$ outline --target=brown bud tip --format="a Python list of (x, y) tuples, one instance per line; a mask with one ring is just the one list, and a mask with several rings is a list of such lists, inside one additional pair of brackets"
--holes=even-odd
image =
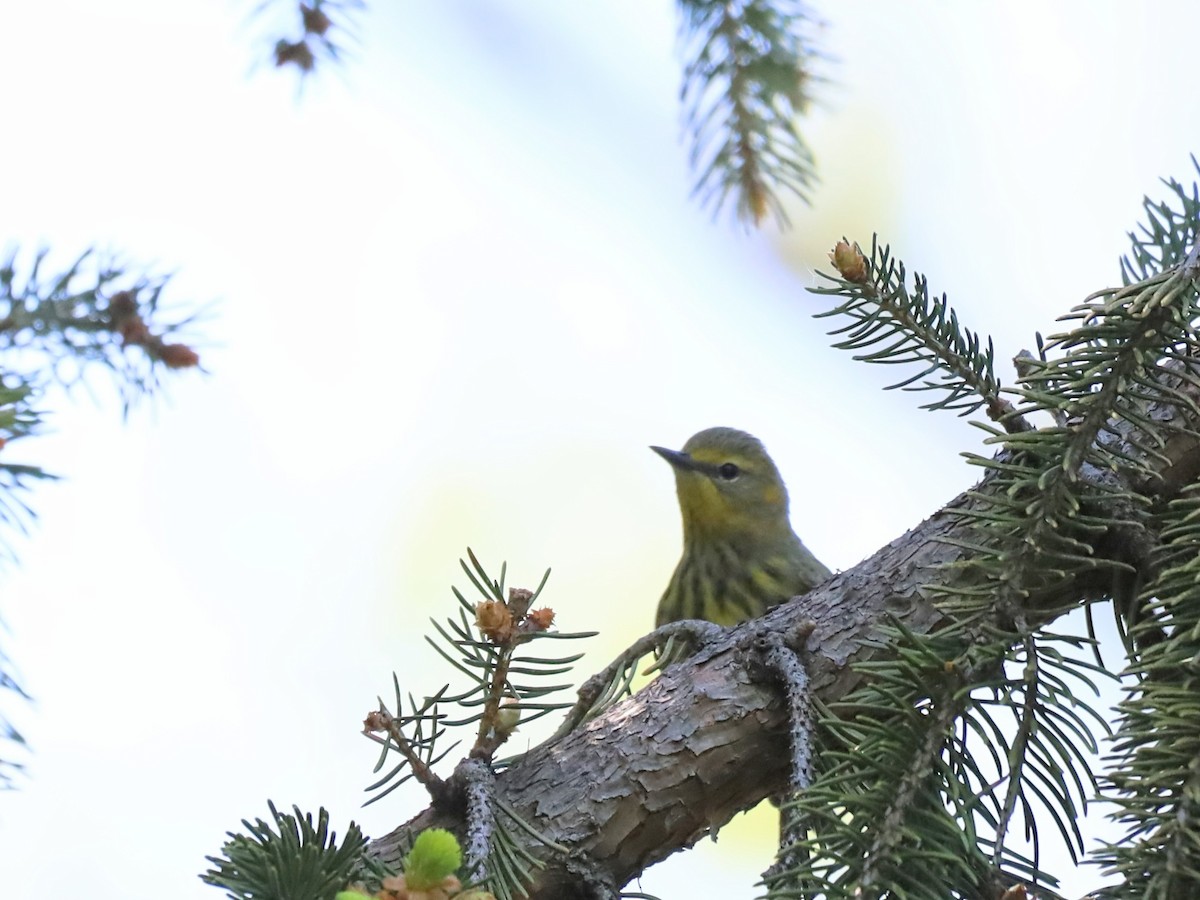
[(534, 596), (530, 590), (523, 588), (511, 588), (509, 594), (508, 607), (513, 616), (518, 619), (523, 618), (527, 612)]
[(756, 184), (749, 189), (748, 194), (748, 205), (755, 225), (761, 224), (767, 215), (768, 209), (767, 195), (765, 190), (761, 186)]
[(512, 638), (514, 627), (513, 617), (506, 604), (496, 600), (485, 600), (476, 605), (476, 624), (484, 635), (495, 643), (506, 643)]
[(851, 245), (844, 240), (838, 242), (829, 256), (835, 267), (846, 281), (859, 284), (866, 283), (868, 279), (868, 269), (867, 262), (857, 244)]
[(276, 66), (281, 67), (290, 63), (294, 64), (305, 72), (311, 71), (315, 64), (315, 57), (311, 49), (305, 41), (291, 42), (281, 40), (276, 44), (275, 51)]
[(199, 364), (199, 355), (187, 345), (177, 343), (164, 345), (159, 352), (159, 358), (169, 368), (176, 369), (193, 367)]
[(409, 893), (406, 883), (406, 878), (402, 875), (397, 876), (389, 876), (383, 879), (380, 884), (381, 891), (376, 895), (379, 900), (407, 900)]
[(372, 733), (377, 732), (387, 731), (391, 720), (391, 716), (381, 710), (377, 710), (369, 713), (364, 720), (363, 725), (364, 732)]
[(136, 294), (130, 290), (124, 290), (113, 295), (108, 302), (108, 311), (111, 318), (114, 322), (127, 317), (133, 316), (137, 311)]
[(305, 31), (319, 36), (324, 35), (333, 24), (326, 14), (319, 9), (301, 4), (300, 10)]
[(139, 315), (133, 314), (122, 318), (117, 321), (116, 330), (121, 336), (124, 344), (144, 344), (150, 339), (151, 335), (149, 330), (145, 323)]
[(548, 607), (538, 608), (528, 613), (528, 621), (534, 625), (538, 631), (544, 631), (550, 627), (553, 623), (555, 615), (554, 611)]

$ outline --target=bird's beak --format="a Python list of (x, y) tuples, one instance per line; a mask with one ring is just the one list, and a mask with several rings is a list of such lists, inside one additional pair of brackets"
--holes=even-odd
[(696, 461), (687, 453), (684, 452), (651, 445), (651, 449), (667, 461), (674, 468), (682, 470), (694, 470), (698, 468)]

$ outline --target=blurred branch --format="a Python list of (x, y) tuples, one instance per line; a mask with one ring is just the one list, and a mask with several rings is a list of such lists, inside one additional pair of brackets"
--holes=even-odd
[[(808, 112), (816, 62), (821, 57), (812, 34), (820, 24), (806, 4), (797, 0), (680, 0), (682, 45), (687, 58), (681, 91), (686, 129), (690, 132), (690, 164), (698, 174), (693, 193), (718, 212), (732, 196), (738, 218), (757, 225), (770, 214), (782, 224), (787, 222), (782, 195), (789, 192), (807, 202), (817, 177), (813, 155), (798, 129), (797, 120)], [(267, 30), (273, 41), (271, 55), (277, 67), (294, 66), (306, 76), (322, 62), (342, 62), (346, 38), (355, 39), (355, 18), (366, 6), (364, 0), (312, 0), (311, 4), (289, 0), (262, 0), (251, 14), (258, 19), (272, 15)]]
[[(17, 778), (23, 771), (23, 765), (15, 761), (15, 756), (26, 751), (26, 743), (23, 736), (0, 710), (0, 790), (10, 790), (15, 788)], [(13, 672), (13, 664), (0, 643), (0, 698), (17, 698), (18, 702), (26, 702), (31, 699), (21, 686)], [(0, 636), (7, 632), (0, 620)]]
[[(22, 497), (33, 481), (52, 479), (56, 477), (36, 466), (11, 462), (3, 458), (7, 447), (13, 441), (33, 433), (41, 423), (41, 414), (30, 405), (35, 392), (24, 377), (0, 374), (0, 523), (7, 529), (27, 534), (27, 524), (34, 518), (34, 514)], [(5, 534), (0, 531), (0, 560), (15, 561), (15, 553)], [(6, 686), (8, 680), (4, 674), (2, 657), (0, 657), (0, 687)]]
[[(273, 46), (273, 58), (277, 68), (292, 64), (304, 74), (312, 72), (320, 60), (335, 63), (341, 62), (344, 52), (343, 41), (347, 38), (354, 38), (353, 17), (366, 6), (364, 0), (312, 0), (311, 4), (263, 0), (253, 11), (253, 17), (261, 17), (271, 12), (278, 21), (269, 26), (272, 34), (280, 34), (285, 28), (292, 33), (292, 28), (298, 28), (299, 37), (278, 37)], [(289, 26), (282, 25), (284, 15), (292, 20)]]
[(758, 225), (770, 212), (783, 224), (787, 221), (780, 193), (788, 190), (807, 202), (816, 177), (813, 155), (797, 129), (797, 118), (808, 110), (816, 51), (808, 34), (815, 20), (806, 5), (795, 0), (681, 0), (683, 43), (692, 60), (685, 67), (681, 98), (686, 107), (685, 120), (692, 137), (691, 164), (699, 173), (694, 193), (719, 210), (733, 194), (738, 218)]
[[(135, 275), (114, 260), (101, 258), (89, 249), (64, 271), (47, 276), (43, 272), (48, 250), (38, 251), (23, 278), (18, 275), (17, 253), (13, 252), (0, 267), (0, 347), (13, 390), (33, 391), (48, 378), (70, 389), (81, 381), (89, 363), (110, 369), (116, 378), (126, 413), (137, 398), (152, 393), (158, 386), (159, 364), (172, 369), (198, 367), (199, 355), (188, 345), (166, 339), (195, 322), (195, 314), (167, 323), (160, 321), (160, 298), (170, 276)], [(141, 352), (129, 353), (130, 346), (139, 347)]]
[[(84, 381), (84, 372), (97, 366), (111, 370), (121, 395), (125, 413), (138, 398), (156, 390), (161, 368), (177, 369), (199, 367), (199, 355), (188, 344), (167, 339), (195, 320), (194, 315), (163, 323), (159, 299), (170, 277), (134, 274), (113, 259), (102, 259), (89, 249), (63, 271), (46, 274), (48, 250), (39, 250), (21, 273), (16, 250), (0, 266), (0, 403), (0, 562), (16, 560), (9, 536), (14, 530), (24, 534), (35, 515), (23, 497), (34, 481), (55, 478), (38, 466), (11, 461), (12, 442), (37, 432), (43, 420), (42, 389), (53, 382), (69, 389)], [(21, 768), (12, 759), (12, 750), (25, 743), (20, 734), (0, 711), (0, 788), (12, 786), (12, 774)], [(0, 691), (28, 699), (12, 670), (10, 660), (0, 651)]]

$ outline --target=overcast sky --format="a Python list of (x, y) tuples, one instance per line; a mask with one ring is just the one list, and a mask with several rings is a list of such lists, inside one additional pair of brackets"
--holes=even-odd
[[(645, 630), (680, 549), (672, 477), (647, 444), (678, 446), (701, 427), (730, 424), (761, 436), (790, 484), (794, 527), (829, 566), (848, 568), (967, 488), (979, 474), (958, 453), (979, 448), (982, 433), (960, 419), (918, 411), (919, 397), (880, 390), (894, 372), (868, 369), (828, 346), (820, 299), (805, 292), (836, 239), (881, 237), (1008, 360), (1084, 295), (1118, 281), (1117, 259), (1159, 177), (1193, 178), (1192, 54), (1171, 50), (1200, 26), (1194, 3), (820, 3), (830, 61), (808, 133), (823, 179), (811, 209), (793, 208), (793, 231), (753, 234), (694, 205), (680, 131), (674, 5), (633, 0), (588, 4), (499, 0), (371, 5), (354, 58), (297, 89), (294, 73), (252, 63), (268, 44), (244, 3), (49, 0), (8, 9), (1, 32), (5, 241), (27, 249), (46, 243), (63, 265), (89, 244), (177, 273), (166, 302), (211, 304), (197, 341), (207, 372), (173, 375), (163, 399), (136, 408), (125, 423), (102, 377), (69, 400), (55, 393), (47, 435), (4, 448), (7, 459), (44, 465), (65, 478), (34, 493), (40, 520), (2, 594), (8, 646), (37, 704), (11, 710), (34, 750), (22, 790), (0, 797), (0, 897), (24, 899), (74, 889), (94, 900), (218, 897), (195, 878), (241, 818), (267, 815), (266, 802), (330, 809), (339, 832), (352, 817), (379, 836), (425, 805), (417, 787), (360, 810), (376, 754), (359, 725), (396, 670), (406, 690), (431, 693), (447, 678), (423, 640), (428, 617), (453, 613), (450, 584), (466, 585), (455, 562), (468, 546), (530, 587), (552, 566), (547, 596), (564, 630), (601, 629), (578, 673), (584, 678)], [(642, 888), (665, 896), (746, 896), (770, 860), (773, 817), (760, 812), (646, 875)], [(1098, 881), (1087, 869), (1070, 886), (1079, 895)]]

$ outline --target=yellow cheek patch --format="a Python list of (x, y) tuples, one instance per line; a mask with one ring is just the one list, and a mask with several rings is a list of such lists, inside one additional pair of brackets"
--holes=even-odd
[(706, 477), (695, 474), (680, 483), (680, 501), (686, 512), (685, 516), (702, 528), (728, 521), (729, 510), (725, 499), (715, 485)]
[(778, 505), (782, 502), (783, 496), (782, 488), (776, 484), (768, 484), (764, 489), (762, 496), (763, 503), (767, 505)]

